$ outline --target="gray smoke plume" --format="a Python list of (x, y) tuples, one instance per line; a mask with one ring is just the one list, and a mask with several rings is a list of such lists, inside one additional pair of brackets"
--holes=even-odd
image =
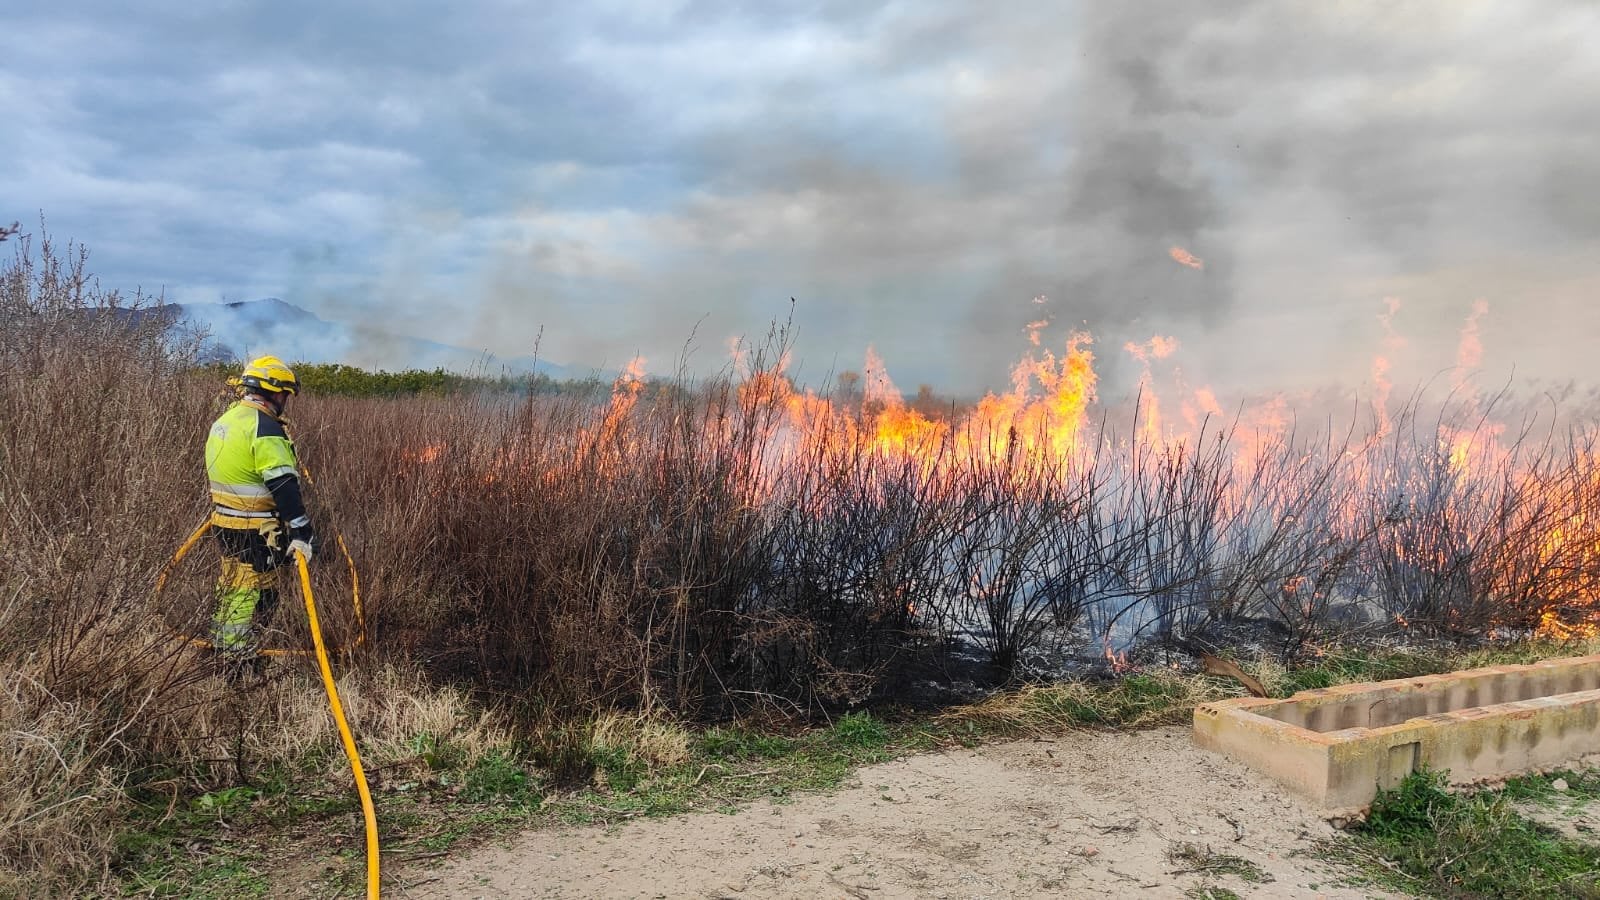
[[(873, 343), (903, 389), (924, 381), (959, 392), (1004, 385), (1032, 321), (1049, 314), (1045, 343), (1059, 352), (1069, 329), (1090, 327), (1108, 393), (1130, 383), (1122, 342), (1174, 334), (1190, 382), (1249, 387), (1361, 382), (1384, 336), (1376, 315), (1393, 296), (1410, 355), (1394, 364), (1399, 382), (1451, 365), (1456, 331), (1477, 299), (1487, 301), (1485, 364), (1517, 361), (1520, 374), (1569, 377), (1588, 371), (1588, 336), (1600, 332), (1600, 203), (1599, 5), (1589, 0), (1351, 0), (1335, 4), (1226, 0), (750, 4), (704, 0), (640, 11), (603, 4), (544, 4), (536, 15), (488, 6), (459, 11), (408, 0), (372, 7), (295, 4), (208, 16), (92, 0), (84, 5), (24, 5), (0, 35), (13, 75), (0, 104), (1, 197), (51, 216), (56, 232), (86, 241), (106, 282), (161, 290), (179, 303), (280, 296), (326, 318), (513, 356), (526, 355), (543, 326), (543, 357), (610, 368), (641, 352), (663, 372), (694, 330), (697, 369), (716, 368), (730, 335), (758, 335), (798, 297), (796, 359), (807, 377), (856, 366)], [(351, 350), (368, 359), (394, 354), (376, 337)]]
[[(1231, 254), (1224, 243), (1210, 241), (1219, 211), (1205, 178), (1198, 174), (1183, 149), (1163, 136), (1158, 129), (1128, 127), (1084, 149), (1073, 174), (1069, 204), (1070, 228), (1085, 230), (1085, 246), (1069, 256), (1063, 286), (1052, 292), (1073, 311), (1081, 310), (1091, 326), (1119, 324), (1161, 311), (1205, 322), (1216, 322), (1232, 298), (1228, 286)], [(1185, 269), (1205, 273), (1191, 276)]]
[(1071, 88), (1062, 96), (1064, 177), (1062, 192), (1051, 199), (1060, 204), (1057, 251), (1044, 258), (1023, 259), (979, 299), (970, 321), (983, 346), (998, 348), (1041, 311), (1017, 302), (1032, 293), (1046, 296), (1052, 317), (1074, 327), (1081, 325), (1110, 341), (1112, 353), (1100, 353), (1102, 379), (1115, 373), (1120, 339), (1146, 339), (1154, 328), (1216, 324), (1232, 303), (1232, 252), (1224, 226), (1226, 213), (1213, 185), (1220, 167), (1203, 159), (1209, 130), (1235, 110), (1230, 102), (1203, 102), (1189, 88), (1208, 73), (1198, 71), (1192, 53), (1209, 26), (1238, 19), (1254, 3), (1234, 2), (1215, 4), (1086, 4), (1062, 59)]

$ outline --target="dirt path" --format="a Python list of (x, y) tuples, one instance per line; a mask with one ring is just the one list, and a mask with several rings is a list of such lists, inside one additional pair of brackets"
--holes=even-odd
[[(732, 815), (704, 813), (604, 827), (551, 829), (524, 834), (505, 846), (484, 847), (434, 870), (400, 870), (395, 897), (814, 898), (935, 898), (1113, 896), (1181, 897), (1201, 884), (1220, 885), (1247, 897), (1372, 897), (1378, 892), (1342, 888), (1330, 867), (1306, 855), (1315, 840), (1334, 835), (1331, 827), (1236, 764), (1192, 746), (1186, 727), (1127, 733), (1075, 733), (1050, 741), (1026, 741), (920, 756), (862, 769), (850, 788), (781, 805), (759, 803)], [(1263, 884), (1202, 867), (1229, 867), (1225, 856), (1246, 859), (1272, 880)]]

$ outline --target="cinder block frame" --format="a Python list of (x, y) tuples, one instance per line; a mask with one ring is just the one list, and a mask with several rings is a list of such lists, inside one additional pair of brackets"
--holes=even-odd
[(1330, 816), (1364, 812), (1380, 788), (1391, 789), (1419, 766), (1448, 771), (1452, 784), (1474, 783), (1571, 763), (1584, 755), (1600, 752), (1600, 655), (1595, 655), (1305, 691), (1284, 700), (1245, 698), (1200, 705), (1193, 714), (1195, 743), (1246, 764), (1308, 800)]

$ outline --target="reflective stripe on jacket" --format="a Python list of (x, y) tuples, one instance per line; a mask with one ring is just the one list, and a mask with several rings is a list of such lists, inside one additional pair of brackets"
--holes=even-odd
[(282, 422), (263, 405), (248, 398), (234, 403), (212, 425), (206, 444), (206, 464), (212, 498), (216, 507), (213, 522), (222, 527), (251, 528), (276, 514), (276, 504), (267, 486), (268, 481), (286, 475), (298, 475), (294, 448)]

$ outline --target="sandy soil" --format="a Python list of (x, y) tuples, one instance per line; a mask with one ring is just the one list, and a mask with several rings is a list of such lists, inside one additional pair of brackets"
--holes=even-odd
[[(1338, 887), (1336, 871), (1308, 855), (1315, 841), (1335, 834), (1328, 824), (1242, 767), (1191, 745), (1186, 727), (1127, 733), (1074, 733), (1049, 741), (1025, 741), (919, 756), (863, 769), (846, 789), (785, 804), (758, 803), (732, 815), (709, 813), (630, 823), (616, 828), (588, 827), (531, 831), (504, 845), (481, 848), (434, 869), (400, 869), (391, 891), (395, 897), (816, 898), (954, 898), (1115, 896), (1180, 897), (1203, 883), (1224, 886), (1245, 897), (1373, 897), (1379, 892)], [(1172, 855), (1184, 845), (1251, 860), (1273, 880), (1259, 884), (1194, 868)]]

